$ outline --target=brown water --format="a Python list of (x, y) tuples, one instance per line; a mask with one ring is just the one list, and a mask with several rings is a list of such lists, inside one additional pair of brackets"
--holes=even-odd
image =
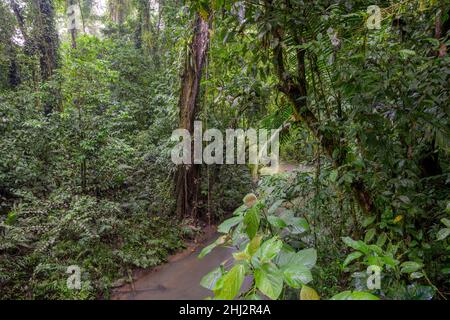
[[(112, 292), (112, 300), (200, 300), (213, 295), (211, 291), (200, 286), (200, 282), (203, 276), (204, 276), (225, 261), (232, 258), (233, 248), (218, 247), (203, 258), (199, 260), (198, 255), (203, 248), (217, 239), (219, 235), (213, 227), (206, 227), (204, 240), (199, 243), (192, 243), (188, 244), (188, 249), (169, 258), (167, 263), (151, 270), (146, 270), (135, 273), (133, 282), (119, 287)], [(282, 163), (276, 173), (285, 172), (289, 172), (297, 168), (303, 171), (312, 171), (310, 167), (294, 165), (294, 164)], [(248, 288), (251, 283), (251, 279), (247, 278), (242, 289)]]
[(200, 282), (203, 276), (219, 266), (223, 262), (232, 257), (232, 253), (234, 249), (221, 247), (215, 249), (203, 258), (199, 260), (198, 255), (202, 248), (216, 240), (219, 234), (215, 232), (207, 231), (208, 237), (196, 246), (189, 246), (188, 249), (171, 257), (167, 263), (154, 269), (146, 274), (142, 275), (136, 280), (132, 284), (128, 284), (115, 290), (112, 295), (112, 300), (195, 300), (204, 299), (212, 295), (212, 292), (200, 286)]

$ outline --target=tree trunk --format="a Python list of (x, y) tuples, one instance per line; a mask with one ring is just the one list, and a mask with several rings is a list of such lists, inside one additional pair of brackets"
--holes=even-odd
[[(199, 15), (197, 14), (194, 29), (194, 33), (192, 41), (189, 48), (189, 52), (186, 58), (185, 67), (181, 82), (182, 82), (179, 102), (180, 114), (180, 127), (188, 130), (192, 136), (194, 129), (194, 121), (198, 112), (198, 98), (203, 67), (205, 64), (209, 43), (209, 24)], [(191, 165), (179, 165), (175, 177), (176, 209), (178, 217), (192, 217), (197, 218), (198, 201), (200, 190), (200, 166), (194, 164), (192, 159)]]
[(16, 50), (13, 43), (11, 41), (10, 45), (9, 54), (10, 63), (8, 71), (8, 81), (9, 87), (13, 89), (17, 87), (21, 82), (19, 71), (19, 66), (17, 62), (17, 55)]
[[(36, 24), (37, 30), (33, 41), (38, 51), (39, 55), (41, 79), (42, 82), (47, 82), (52, 76), (54, 71), (58, 66), (58, 51), (59, 43), (58, 34), (55, 25), (55, 17), (53, 1), (51, 0), (33, 0), (37, 13)], [(51, 113), (57, 103), (58, 95), (54, 92), (49, 92), (45, 102), (44, 103), (44, 113), (47, 115)]]
[(121, 28), (124, 23), (128, 12), (128, 6), (127, 1), (130, 1), (128, 0), (109, 0), (109, 8), (110, 18), (113, 22), (118, 24)]
[(10, 4), (12, 11), (13, 11), (23, 38), (24, 40), (25, 46), (27, 46), (28, 42), (28, 34), (25, 27), (25, 21), (22, 10), (16, 1), (17, 0), (10, 0)]
[[(70, 25), (72, 26), (71, 27), (70, 30), (69, 30), (71, 38), (71, 43), (72, 49), (76, 49), (77, 45), (76, 38), (77, 38), (77, 34), (76, 23), (74, 23)], [(68, 19), (73, 19), (74, 22), (76, 22), (75, 21), (77, 17), (75, 15), (75, 11), (69, 13)], [(75, 0), (68, 0), (68, 5), (69, 7), (73, 5), (75, 5)], [(80, 13), (81, 11), (81, 6), (80, 8)]]
[[(307, 86), (305, 56), (306, 52), (304, 48), (297, 49), (297, 73), (295, 76), (291, 75), (284, 65), (284, 57), (282, 45), (282, 30), (278, 29), (273, 30), (273, 36), (277, 39), (279, 44), (274, 48), (274, 64), (279, 81), (280, 81), (279, 90), (285, 94), (294, 107), (294, 116), (296, 121), (301, 121), (305, 123), (309, 129), (318, 140), (325, 152), (336, 168), (344, 164), (347, 154), (347, 146), (343, 145), (338, 139), (339, 135), (334, 135), (321, 129), (319, 121), (315, 115), (309, 108), (307, 104)], [(375, 208), (372, 196), (362, 181), (358, 180), (351, 183), (351, 188), (358, 203), (365, 214), (375, 213)], [(300, 46), (304, 44), (303, 40), (299, 37), (295, 37), (296, 45)]]
[(139, 0), (138, 5), (138, 10), (139, 20), (137, 24), (135, 45), (137, 49), (143, 48), (146, 52), (149, 46), (150, 22), (150, 4), (149, 0)]

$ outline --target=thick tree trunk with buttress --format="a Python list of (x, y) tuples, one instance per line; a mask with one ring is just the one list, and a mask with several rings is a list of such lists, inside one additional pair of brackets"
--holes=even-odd
[[(198, 100), (202, 71), (206, 60), (209, 42), (209, 29), (208, 22), (203, 19), (200, 15), (197, 15), (194, 28), (194, 33), (193, 37), (186, 60), (184, 72), (182, 76), (181, 93), (179, 102), (180, 114), (180, 128), (186, 129), (192, 134), (194, 130), (194, 121), (198, 113)], [(192, 160), (192, 165), (179, 165), (175, 177), (175, 186), (177, 213), (178, 217), (197, 217), (197, 212), (200, 188), (200, 165), (195, 165)]]

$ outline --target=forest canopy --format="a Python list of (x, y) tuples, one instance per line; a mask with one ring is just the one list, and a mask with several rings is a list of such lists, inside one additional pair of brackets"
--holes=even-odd
[[(450, 127), (449, 123), (450, 79), (450, 0), (366, 0), (188, 0), (0, 0), (0, 299), (107, 299), (116, 297), (113, 289), (134, 281), (137, 270), (148, 270), (167, 261), (170, 256), (196, 242), (212, 226), (218, 227), (212, 243), (200, 247), (198, 266), (219, 247), (234, 248), (228, 259), (197, 281), (214, 299), (335, 300), (382, 299), (447, 300), (450, 296)], [(201, 134), (199, 145), (208, 151), (208, 144), (216, 143), (213, 158), (236, 150), (227, 146), (227, 130), (268, 130), (271, 160), (277, 154), (276, 166), (248, 161), (254, 146), (249, 136), (242, 138), (242, 163), (232, 164), (225, 161), (173, 163), (174, 131), (180, 129), (196, 138), (195, 123), (211, 134)], [(67, 284), (69, 265), (81, 270), (80, 286), (74, 289)], [(188, 160), (198, 157), (193, 140)]]

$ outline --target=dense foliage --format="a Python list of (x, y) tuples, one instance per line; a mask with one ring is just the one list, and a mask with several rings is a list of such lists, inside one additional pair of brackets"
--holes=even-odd
[[(130, 278), (133, 269), (157, 266), (206, 224), (225, 220), (217, 229), (224, 235), (202, 251), (202, 257), (221, 244), (238, 248), (231, 259), (206, 275), (201, 284), (213, 291), (215, 298), (330, 299), (447, 299), (450, 293), (449, 103), (450, 71), (449, 41), (450, 9), (449, 0), (397, 1), (258, 0), (246, 1), (216, 0), (211, 1), (141, 0), (126, 1), (0, 0), (0, 247), (0, 298), (47, 299), (108, 297), (117, 279)], [(204, 128), (281, 128), (281, 158), (297, 168), (291, 172), (251, 179), (255, 166), (225, 165), (176, 166), (170, 161), (171, 132), (180, 126), (187, 128), (193, 119), (202, 121)], [(77, 264), (83, 269), (83, 288), (78, 291), (66, 288), (66, 268)], [(377, 266), (381, 273), (381, 288), (367, 289), (368, 267)], [(67, 8), (78, 4), (80, 23), (76, 29), (66, 29)], [(382, 19), (379, 29), (369, 29), (366, 23), (371, 19), (370, 4), (380, 6)], [(208, 42), (201, 53), (195, 43), (197, 38)], [(199, 25), (208, 29), (202, 38)]]
[[(427, 1), (391, 4), (380, 1), (384, 20), (379, 31), (365, 28), (368, 4), (362, 1), (337, 3), (325, 1), (262, 1), (246, 5), (245, 20), (238, 22), (240, 33), (236, 33), (236, 38), (253, 37), (262, 41), (257, 55), (273, 60), (272, 68), (278, 79), (278, 89), (285, 95), (276, 102), (278, 109), (271, 113), (269, 124), (298, 120), (285, 138), (285, 154), (295, 160), (301, 159), (315, 163), (315, 173), (299, 173), (281, 180), (271, 178), (258, 189), (259, 201), (248, 209), (236, 211), (235, 216), (218, 227), (226, 235), (215, 244), (231, 244), (243, 250), (235, 256), (234, 267), (229, 271), (218, 269), (204, 279), (206, 287), (212, 288), (217, 298), (233, 298), (237, 296), (245, 275), (253, 275), (254, 282), (243, 298), (254, 298), (256, 290), (273, 299), (294, 297), (282, 288), (297, 288), (311, 292), (310, 283), (313, 279), (308, 269), (318, 260), (313, 283), (321, 296), (330, 297), (340, 291), (345, 291), (336, 299), (371, 298), (359, 292), (367, 290), (368, 266), (378, 266), (381, 271), (381, 289), (368, 290), (382, 299), (445, 299), (449, 289), (448, 201), (448, 145), (449, 58), (445, 51), (448, 44), (448, 27), (443, 32), (441, 23), (448, 25), (448, 3)], [(292, 215), (303, 221), (303, 234), (292, 237)], [(284, 111), (285, 97), (289, 99), (291, 109)], [(288, 209), (276, 210), (284, 204), (288, 205)], [(271, 189), (267, 196), (267, 183)], [(293, 150), (291, 143), (299, 148)]]

